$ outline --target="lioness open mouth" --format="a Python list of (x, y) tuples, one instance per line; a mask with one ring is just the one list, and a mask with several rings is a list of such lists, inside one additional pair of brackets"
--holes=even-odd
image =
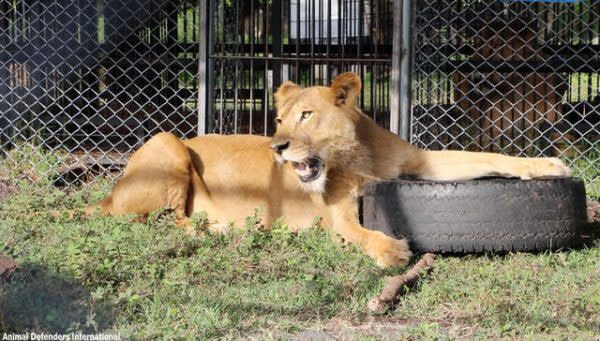
[(292, 166), (302, 182), (309, 182), (318, 179), (321, 175), (324, 165), (323, 161), (317, 157), (310, 157), (301, 162), (291, 162)]

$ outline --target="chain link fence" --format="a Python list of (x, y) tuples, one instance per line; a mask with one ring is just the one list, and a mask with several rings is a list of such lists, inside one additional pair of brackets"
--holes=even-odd
[(183, 137), (197, 135), (198, 117), (195, 111), (197, 97), (198, 1), (124, 0), (104, 0), (76, 1), (58, 0), (46, 1), (0, 0), (0, 149), (5, 155), (0, 176), (36, 179), (51, 171), (63, 174), (55, 180), (65, 186), (87, 181), (99, 174), (118, 174), (129, 153), (158, 131), (172, 131)]
[[(288, 79), (304, 85), (328, 84), (337, 73), (351, 69), (360, 75), (364, 85), (358, 104), (383, 127), (398, 127), (398, 113), (393, 113), (389, 103), (398, 103), (393, 83), (393, 68), (400, 53), (398, 3), (390, 0), (168, 0), (92, 0), (84, 1), (0, 0), (0, 152), (0, 178), (40, 178), (51, 174), (55, 184), (69, 186), (87, 182), (102, 174), (117, 177), (131, 152), (158, 131), (170, 131), (185, 139), (203, 132), (273, 134), (273, 89)], [(411, 3), (412, 50), (410, 107), (410, 141), (424, 148), (480, 150), (530, 156), (558, 156), (567, 160), (579, 176), (584, 178), (592, 195), (600, 196), (600, 2), (594, 0), (559, 2), (440, 0), (421, 0)], [(207, 68), (207, 78), (199, 83), (201, 67)], [(203, 31), (201, 18), (207, 22), (207, 31)]]
[(414, 21), (413, 113), (411, 123), (411, 140), (419, 146), (434, 149), (460, 149), (497, 152), (522, 156), (558, 156), (568, 161), (577, 175), (587, 181), (589, 194), (600, 197), (600, 2), (595, 0), (575, 1), (508, 1), (425, 0), (417, 2)]
[(328, 0), (289, 0), (273, 1), (261, 0), (247, 1), (212, 0), (211, 4), (214, 42), (209, 58), (211, 77), (209, 113), (207, 131), (215, 133), (247, 133), (270, 135), (274, 132), (275, 109), (273, 103), (273, 92), (283, 81), (290, 80), (304, 86), (329, 84), (334, 76), (345, 71), (352, 71), (360, 75), (364, 85), (359, 100), (359, 106), (385, 128), (390, 126), (390, 77), (392, 62), (392, 1)]

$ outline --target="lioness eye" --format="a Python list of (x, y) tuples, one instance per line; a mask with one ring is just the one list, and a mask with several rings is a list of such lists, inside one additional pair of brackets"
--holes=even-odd
[(306, 119), (310, 117), (310, 115), (314, 112), (310, 111), (303, 111), (301, 114), (301, 119), (300, 119), (301, 121)]
[(275, 122), (278, 124), (281, 124), (282, 120), (281, 118), (275, 118)]

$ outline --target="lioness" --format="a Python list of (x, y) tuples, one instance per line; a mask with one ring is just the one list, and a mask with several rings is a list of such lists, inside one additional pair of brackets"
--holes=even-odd
[(463, 180), (486, 176), (518, 177), (524, 179), (547, 176), (564, 176), (570, 173), (569, 168), (556, 158), (518, 158), (496, 154), (453, 151), (427, 151), (418, 149), (387, 130), (378, 126), (355, 106), (361, 87), (360, 77), (352, 73), (343, 73), (336, 77), (330, 86), (301, 87), (289, 81), (281, 85), (275, 95), (277, 111), (277, 129), (273, 138), (248, 135), (208, 135), (182, 141), (170, 133), (160, 133), (149, 140), (131, 157), (122, 177), (108, 197), (85, 211), (99, 208), (103, 213), (117, 215), (129, 213), (145, 215), (160, 208), (171, 208), (176, 214), (179, 224), (190, 227), (189, 216), (195, 212), (206, 210), (212, 230), (219, 231), (231, 222), (238, 227), (257, 208), (263, 208), (266, 224), (281, 216), (291, 228), (309, 227), (316, 216), (321, 217), (321, 225), (339, 233), (346, 241), (357, 244), (382, 267), (407, 263), (412, 256), (406, 240), (398, 240), (365, 228), (359, 224), (357, 199), (365, 185), (372, 181), (408, 175), (422, 179), (439, 180)]

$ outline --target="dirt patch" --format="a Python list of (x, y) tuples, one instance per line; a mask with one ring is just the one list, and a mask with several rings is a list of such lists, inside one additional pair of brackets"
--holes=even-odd
[(407, 328), (418, 323), (418, 321), (412, 321), (404, 319), (385, 317), (372, 317), (363, 322), (358, 323), (339, 318), (335, 318), (320, 325), (313, 329), (308, 329), (293, 333), (274, 333), (266, 332), (247, 337), (247, 340), (278, 340), (280, 339), (298, 341), (305, 340), (317, 340), (321, 341), (374, 339), (381, 340), (397, 340), (406, 335)]
[(407, 333), (407, 328), (420, 322), (403, 319), (390, 317), (372, 317), (367, 320), (357, 324), (341, 319), (334, 319), (328, 322), (324, 327), (322, 332), (325, 333), (334, 340), (340, 340), (361, 339), (370, 338), (382, 340), (397, 340)]
[(0, 200), (1, 200), (8, 196), (16, 191), (16, 187), (13, 181), (9, 179), (4, 178), (0, 178)]

